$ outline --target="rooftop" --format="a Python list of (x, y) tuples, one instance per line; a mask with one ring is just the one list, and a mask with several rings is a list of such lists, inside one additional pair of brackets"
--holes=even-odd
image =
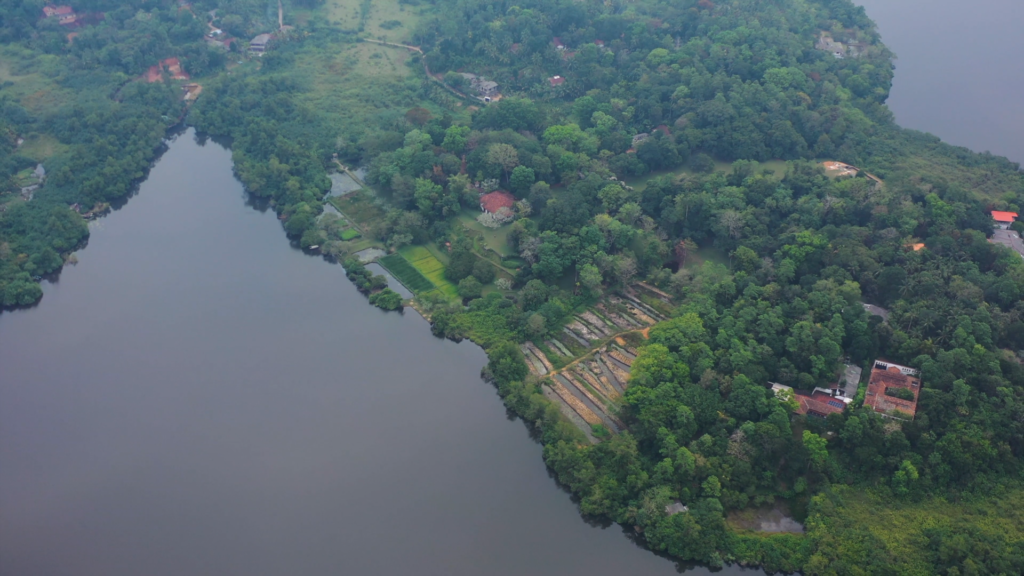
[(180, 80), (189, 79), (189, 75), (182, 69), (179, 59), (175, 57), (162, 60), (156, 65), (150, 67), (145, 74), (146, 81), (151, 83), (160, 81), (164, 70), (166, 69), (172, 79)]
[(501, 208), (512, 208), (515, 202), (514, 196), (507, 192), (498, 190), (484, 195), (480, 197), (480, 202), (482, 210), (492, 213), (496, 213)]
[(1000, 222), (1012, 223), (1018, 217), (1018, 213), (1014, 212), (996, 211), (992, 211), (991, 215), (994, 220)]
[(842, 413), (846, 406), (849, 400), (823, 392), (819, 390), (815, 390), (812, 394), (808, 395), (797, 393), (796, 398), (800, 405), (799, 413), (824, 418), (833, 413)]
[(549, 78), (550, 85), (553, 87), (562, 85), (566, 79), (560, 76), (556, 76)]
[[(869, 406), (877, 412), (887, 416), (901, 419), (914, 418), (921, 385), (918, 370), (881, 360), (876, 360), (872, 369), (865, 398), (865, 406)], [(907, 398), (901, 398), (896, 394), (904, 394)], [(898, 392), (904, 389), (908, 392)]]

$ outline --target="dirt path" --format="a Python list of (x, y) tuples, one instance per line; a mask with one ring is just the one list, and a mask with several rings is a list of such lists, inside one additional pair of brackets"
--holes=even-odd
[(608, 345), (618, 337), (631, 333), (642, 333), (646, 339), (649, 327), (644, 329), (636, 329), (624, 330), (620, 332), (613, 333), (607, 337), (600, 340), (598, 345), (585, 354), (574, 360), (560, 369), (551, 372), (550, 376), (556, 375), (568, 370), (580, 362), (590, 358), (603, 347)]
[[(443, 80), (436, 77), (432, 74), (428, 66), (425, 57), (423, 61), (424, 70), (428, 78), (442, 85), (443, 87), (462, 99), (484, 102), (482, 98), (475, 98), (462, 93), (448, 85)], [(388, 46), (407, 49), (423, 55), (424, 53), (420, 47), (383, 41), (363, 37), (362, 41)]]
[(342, 164), (339, 160), (335, 159), (334, 161), (340, 169), (344, 172), (358, 184), (363, 188), (369, 188), (356, 174), (349, 170), (349, 168)]
[(377, 44), (395, 47), (403, 48), (420, 53), (422, 56), (423, 52), (420, 47), (389, 42), (383, 41), (367, 38), (362, 38), (363, 41)]

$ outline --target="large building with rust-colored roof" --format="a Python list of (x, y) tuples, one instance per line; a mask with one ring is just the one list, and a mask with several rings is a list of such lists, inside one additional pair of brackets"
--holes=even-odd
[(900, 419), (911, 420), (915, 417), (917, 404), (921, 387), (921, 382), (918, 370), (881, 360), (876, 360), (872, 369), (865, 398), (865, 404), (884, 416)]

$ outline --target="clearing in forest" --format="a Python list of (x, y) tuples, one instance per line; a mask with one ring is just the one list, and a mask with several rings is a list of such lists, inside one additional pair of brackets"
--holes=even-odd
[(402, 3), (398, 0), (329, 0), (325, 8), (329, 22), (337, 25), (343, 29), (363, 33), (372, 38), (390, 42), (403, 43), (411, 38), (419, 17), (419, 12), (422, 8)]
[(484, 226), (476, 220), (480, 214), (479, 210), (465, 209), (461, 211), (458, 217), (459, 222), (467, 229), (478, 233), (485, 247), (486, 247), (502, 256), (515, 256), (508, 244), (508, 236), (511, 229), (511, 224), (504, 225), (496, 229)]

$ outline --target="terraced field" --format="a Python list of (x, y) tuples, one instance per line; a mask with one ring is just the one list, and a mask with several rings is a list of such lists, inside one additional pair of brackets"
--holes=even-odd
[(670, 311), (669, 296), (652, 287), (639, 283), (617, 295), (610, 295), (588, 310), (577, 313), (560, 333), (545, 341), (527, 342), (520, 346), (529, 370), (535, 375), (546, 380), (545, 395), (559, 406), (562, 412), (586, 433), (593, 443), (599, 441), (591, 432), (591, 427), (601, 425), (614, 435), (626, 428), (619, 416), (622, 395), (628, 386), (630, 370), (649, 327), (665, 319)]
[(442, 294), (452, 298), (458, 298), (458, 287), (444, 277), (445, 265), (426, 248), (422, 246), (408, 246), (403, 248), (399, 252), (405, 259), (410, 264), (424, 277), (430, 281)]
[(436, 286), (428, 279), (415, 267), (411, 264), (400, 254), (391, 254), (380, 259), (378, 262), (393, 275), (412, 292), (417, 294), (432, 291)]

